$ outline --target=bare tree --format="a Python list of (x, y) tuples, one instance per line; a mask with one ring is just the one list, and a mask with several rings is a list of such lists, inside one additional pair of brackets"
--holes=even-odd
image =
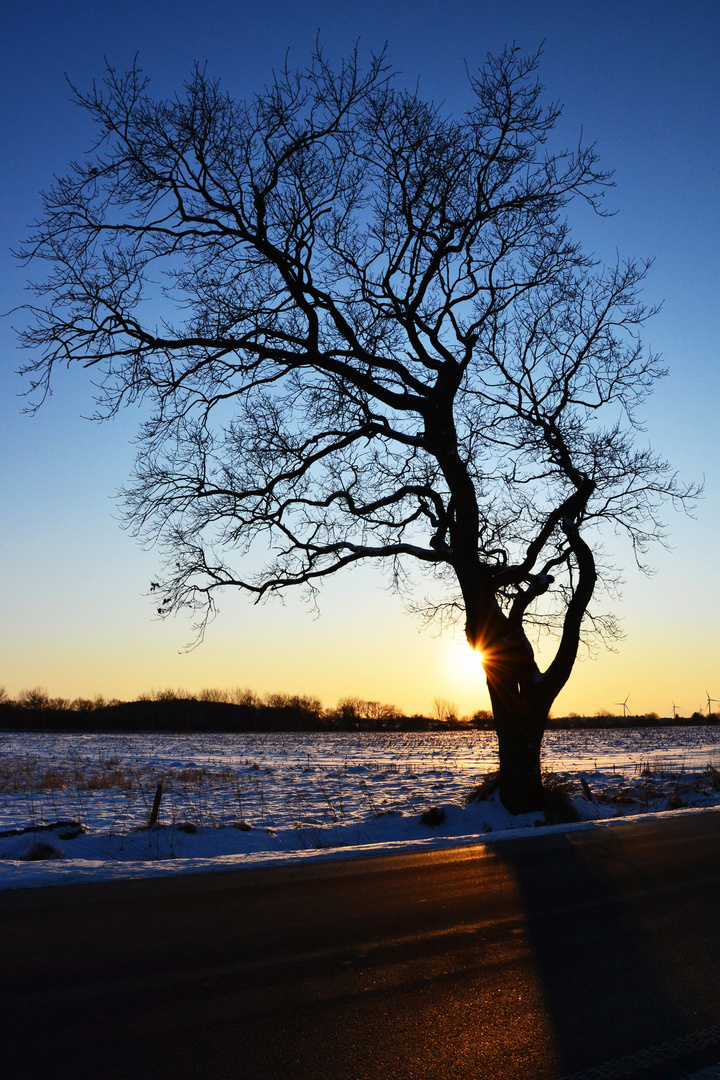
[(456, 704), (445, 698), (435, 696), (433, 699), (433, 716), (439, 721), (444, 723), (457, 722), (458, 718), (458, 710)]
[[(547, 144), (560, 109), (541, 105), (537, 61), (509, 48), (469, 78), (469, 109), (460, 119), (400, 87), (381, 55), (363, 68), (356, 55), (334, 71), (319, 50), (302, 73), (284, 70), (250, 103), (236, 103), (202, 70), (196, 70), (180, 98), (154, 102), (138, 68), (122, 75), (108, 67), (104, 83), (74, 97), (96, 122), (96, 147), (45, 195), (45, 213), (21, 255), (51, 264), (24, 334), (33, 393), (44, 395), (55, 365), (79, 363), (102, 371), (98, 414), (108, 417), (129, 401), (147, 402), (134, 480), (125, 493), (126, 512), (138, 535), (159, 541), (168, 556), (163, 577), (155, 584), (162, 614), (193, 608), (201, 631), (218, 589), (233, 585), (260, 599), (299, 584), (314, 592), (324, 577), (360, 562), (383, 561), (396, 587), (418, 595), (413, 565), (430, 580), (425, 613), (464, 620), (468, 642), (481, 651), (499, 740), (501, 799), (514, 814), (542, 806), (540, 747), (551, 703), (567, 682), (585, 631), (613, 632), (612, 620), (587, 613), (597, 582), (613, 577), (597, 558), (603, 522), (628, 534), (638, 558), (662, 532), (658, 504), (694, 495), (650, 449), (635, 445), (635, 410), (663, 373), (657, 357), (642, 350), (637, 331), (650, 313), (637, 299), (647, 267), (632, 261), (605, 268), (582, 252), (564, 219), (567, 205), (578, 197), (599, 210), (608, 180), (590, 146), (556, 153)], [(531, 643), (537, 629), (555, 632), (558, 644), (547, 670), (539, 670)]]

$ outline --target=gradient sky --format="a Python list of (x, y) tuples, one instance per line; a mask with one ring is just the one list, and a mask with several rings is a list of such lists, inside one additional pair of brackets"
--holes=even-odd
[[(618, 650), (578, 664), (554, 711), (594, 712), (626, 698), (632, 712), (690, 713), (704, 704), (705, 689), (720, 699), (719, 564), (720, 508), (720, 302), (720, 7), (716, 0), (528, 0), (317, 2), (218, 0), (211, 6), (192, 0), (108, 0), (102, 5), (77, 0), (4, 0), (0, 8), (0, 169), (0, 312), (23, 302), (27, 272), (9, 256), (41, 209), (38, 192), (90, 145), (88, 119), (69, 103), (65, 74), (82, 89), (102, 74), (103, 58), (123, 69), (137, 53), (157, 97), (178, 90), (197, 59), (238, 97), (253, 94), (290, 48), (290, 66), (305, 64), (318, 33), (333, 58), (347, 54), (358, 37), (363, 55), (388, 43), (390, 62), (428, 97), (465, 107), (465, 63), (472, 68), (513, 40), (529, 52), (545, 41), (541, 76), (548, 98), (565, 103), (560, 135), (572, 145), (580, 131), (598, 146), (602, 166), (615, 170), (616, 190), (608, 197), (618, 214), (608, 221), (579, 215), (577, 235), (589, 250), (612, 262), (617, 254), (656, 259), (644, 296), (664, 306), (644, 334), (672, 370), (646, 409), (648, 436), (688, 480), (705, 477), (706, 493), (693, 521), (668, 510), (673, 551), (655, 551), (656, 575), (648, 581), (632, 567), (630, 550), (618, 544), (617, 559), (627, 570), (623, 599), (617, 606), (627, 637)], [(17, 317), (0, 319), (0, 679), (10, 694), (39, 684), (55, 695), (132, 697), (151, 688), (218, 686), (315, 694), (328, 705), (347, 694), (394, 703), (405, 711), (429, 711), (434, 695), (453, 700), (463, 714), (489, 705), (481, 670), (460, 635), (437, 638), (420, 629), (377, 572), (357, 571), (336, 577), (324, 590), (319, 619), (294, 596), (257, 608), (239, 595), (225, 594), (202, 647), (182, 652), (192, 632), (183, 617), (159, 623), (147, 592), (157, 561), (121, 529), (113, 495), (131, 470), (137, 413), (128, 412), (110, 425), (88, 423), (92, 389), (87, 372), (73, 371), (56, 380), (54, 395), (34, 418), (21, 414), (20, 356), (11, 326)]]

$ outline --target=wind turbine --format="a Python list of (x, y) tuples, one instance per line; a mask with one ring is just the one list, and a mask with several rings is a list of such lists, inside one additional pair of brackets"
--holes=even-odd
[(629, 698), (629, 693), (624, 702), (620, 703), (613, 703), (617, 706), (621, 706), (623, 709), (623, 717), (627, 716), (628, 709), (627, 702)]
[(711, 698), (707, 690), (706, 691), (706, 695), (708, 711), (708, 718), (711, 714), (711, 703), (715, 703), (720, 704), (720, 700)]
[(677, 719), (677, 712), (678, 708), (674, 702), (673, 700), (672, 704), (673, 712), (673, 720)]

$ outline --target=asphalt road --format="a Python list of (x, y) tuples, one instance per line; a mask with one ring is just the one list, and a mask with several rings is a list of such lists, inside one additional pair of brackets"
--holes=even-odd
[[(637, 1076), (650, 1080), (687, 1074), (720, 1057), (720, 811), (588, 831), (576, 831), (423, 854), (139, 881), (0, 893), (0, 1072), (4, 1077), (128, 1080), (138, 1078), (364, 1080), (459, 1080), (545, 1080), (584, 1072), (588, 1079)], [(588, 1070), (611, 1060), (616, 1062), (598, 1074)]]

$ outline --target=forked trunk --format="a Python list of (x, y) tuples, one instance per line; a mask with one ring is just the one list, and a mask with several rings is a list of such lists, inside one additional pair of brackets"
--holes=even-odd
[(544, 806), (544, 797), (540, 761), (541, 744), (547, 721), (547, 715), (520, 718), (511, 714), (509, 710), (501, 707), (494, 710), (495, 721), (499, 750), (499, 793), (501, 801), (507, 810), (513, 815), (542, 810)]
[(493, 599), (490, 604), (479, 589), (475, 593), (468, 587), (465, 592), (468, 615), (465, 634), (471, 646), (480, 649), (492, 708), (499, 749), (499, 796), (506, 809), (514, 815), (539, 811), (545, 807), (540, 762), (541, 744), (548, 720), (550, 706), (558, 690), (546, 682), (546, 676), (540, 672), (535, 661), (532, 647), (521, 626), (512, 624)]

